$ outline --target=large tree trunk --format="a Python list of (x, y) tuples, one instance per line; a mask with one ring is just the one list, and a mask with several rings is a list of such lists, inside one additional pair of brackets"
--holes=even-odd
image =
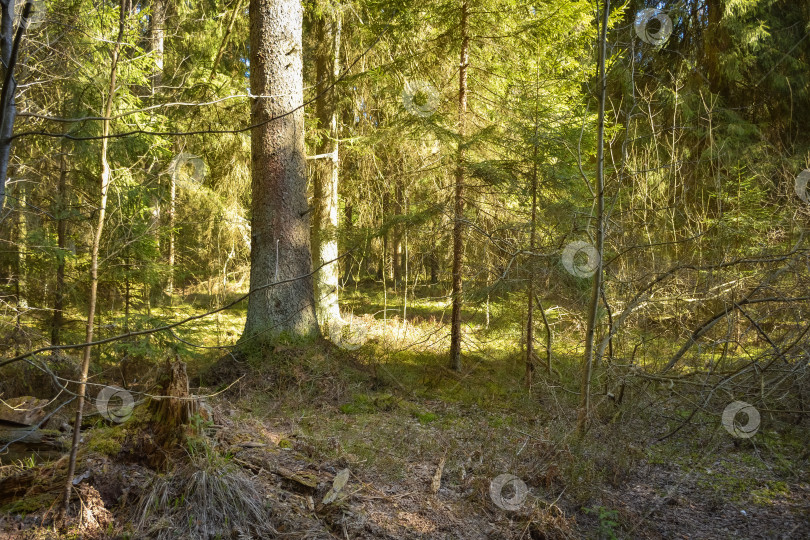
[[(0, 107), (5, 106), (5, 110), (0, 111), (3, 120), (0, 126), (0, 211), (2, 211), (5, 197), (5, 187), (10, 157), (11, 142), (8, 138), (12, 135), (14, 117), (16, 112), (13, 99), (9, 99), (7, 104), (0, 103)], [(0, 57), (7, 70), (10, 63), (13, 38), (13, 24), (15, 0), (0, 0), (0, 34)]]
[[(102, 125), (100, 159), (101, 163), (100, 188), (100, 201), (98, 209), (98, 216), (91, 249), (90, 280), (90, 288), (88, 304), (88, 317), (86, 327), (86, 343), (93, 342), (98, 280), (98, 263), (101, 239), (105, 220), (108, 191), (111, 181), (111, 170), (108, 158), (108, 146), (110, 130), (110, 118), (115, 97), (117, 68), (126, 21), (130, 8), (130, 0), (121, 0), (118, 36), (111, 52), (110, 78), (105, 103)], [(72, 488), (72, 483), (79, 443), (81, 438), (81, 427), (87, 379), (92, 348), (89, 344), (83, 350), (80, 384), (77, 393), (77, 409), (74, 427), (74, 434), (68, 468), (67, 480), (65, 488), (64, 511), (67, 516)]]
[(464, 149), (465, 121), (467, 105), (467, 72), (469, 60), (468, 9), (467, 0), (462, 0), (461, 9), (461, 52), (460, 57), (458, 110), (459, 118), (459, 137), (455, 178), (454, 220), (453, 235), (452, 295), (450, 365), (453, 370), (461, 370), (461, 312), (463, 303), (462, 292), (463, 221), (464, 159)]
[(706, 4), (707, 14), (707, 24), (704, 30), (704, 54), (709, 82), (709, 86), (712, 93), (723, 95), (727, 93), (721, 66), (721, 55), (728, 45), (724, 30), (720, 26), (725, 9), (725, 0), (707, 0)]
[[(324, 139), (318, 150), (318, 154), (331, 153), (331, 158), (320, 159), (316, 162), (314, 184), (314, 218), (312, 232), (313, 265), (317, 269), (314, 282), (316, 309), (318, 320), (322, 328), (341, 323), (338, 299), (339, 274), (337, 234), (338, 230), (338, 178), (339, 170), (337, 112), (337, 98), (334, 87), (330, 92), (324, 93), (321, 89), (316, 104), (316, 113), (320, 127), (329, 126), (329, 137)], [(334, 27), (331, 32), (332, 40), (331, 63), (327, 54), (328, 49), (325, 45), (328, 36), (325, 30), (325, 21), (321, 20), (318, 24), (318, 32), (321, 49), (318, 55), (317, 70), (317, 80), (329, 84), (334, 84), (340, 73), (340, 64), (339, 60), (342, 24), (342, 17), (339, 8), (334, 8)]]
[[(284, 338), (312, 337), (319, 334), (314, 305), (308, 205), (307, 201), (303, 119), (302, 10), (300, 0), (250, 0), (250, 78), (252, 94), (257, 96), (251, 108), (252, 138), (252, 229), (250, 285), (251, 290), (243, 341), (255, 337), (264, 342), (272, 343)], [(268, 287), (273, 282), (285, 283)]]
[(3, 208), (5, 197), (5, 189), (11, 152), (13, 125), (16, 118), (16, 106), (15, 102), (16, 82), (13, 75), (20, 43), (23, 34), (28, 24), (28, 19), (33, 9), (33, 0), (26, 0), (21, 13), (21, 20), (15, 37), (14, 32), (14, 9), (16, 0), (0, 0), (0, 58), (5, 68), (0, 101), (0, 212)]
[(592, 286), (585, 340), (585, 353), (583, 362), (577, 427), (580, 432), (584, 431), (587, 424), (590, 408), (590, 401), (591, 379), (594, 356), (594, 344), (598, 314), (598, 307), (601, 294), (603, 264), (602, 259), (604, 248), (604, 146), (606, 87), (606, 41), (607, 27), (609, 20), (610, 0), (605, 0), (599, 44), (599, 83), (600, 87), (597, 135), (596, 210), (596, 239), (597, 263)]

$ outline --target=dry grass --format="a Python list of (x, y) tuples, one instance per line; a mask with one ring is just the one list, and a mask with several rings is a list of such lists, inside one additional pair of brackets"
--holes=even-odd
[(256, 487), (257, 483), (243, 470), (217, 455), (210, 454), (195, 457), (166, 475), (156, 475), (145, 489), (138, 503), (136, 512), (137, 518), (136, 527), (142, 535), (159, 540), (209, 538), (265, 538), (274, 536), (276, 532), (270, 521), (270, 512), (263, 504), (264, 498)]

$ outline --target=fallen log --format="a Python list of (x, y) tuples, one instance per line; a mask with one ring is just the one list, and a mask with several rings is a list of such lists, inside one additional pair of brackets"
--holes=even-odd
[(35, 425), (44, 419), (46, 413), (44, 407), (48, 404), (48, 400), (35, 398), (30, 396), (22, 396), (9, 399), (4, 401), (0, 401), (0, 421), (11, 423), (23, 426), (31, 426)]
[(21, 444), (33, 447), (38, 446), (50, 449), (63, 449), (67, 447), (65, 439), (62, 433), (57, 430), (28, 428), (6, 427), (0, 426), (0, 445), (15, 444)]

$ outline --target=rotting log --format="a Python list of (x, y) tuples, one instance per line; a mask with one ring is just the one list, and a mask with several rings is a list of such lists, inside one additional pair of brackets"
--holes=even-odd
[(29, 446), (40, 446), (46, 448), (61, 449), (66, 448), (66, 443), (63, 433), (57, 430), (8, 427), (4, 427), (0, 426), (0, 445), (13, 444), (23, 444)]
[(32, 426), (38, 424), (45, 416), (45, 412), (44, 407), (48, 404), (48, 400), (35, 398), (30, 396), (23, 396), (13, 398), (0, 402), (0, 421), (4, 421), (23, 426)]

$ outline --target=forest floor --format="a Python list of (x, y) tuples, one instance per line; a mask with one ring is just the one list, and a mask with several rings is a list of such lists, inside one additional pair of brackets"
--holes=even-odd
[[(239, 355), (175, 348), (188, 365), (194, 395), (206, 395), (210, 410), (187, 428), (182, 442), (174, 447), (156, 447), (147, 407), (139, 404), (130, 420), (117, 425), (89, 416), (77, 467), (75, 499), (82, 516), (66, 533), (54, 529), (55, 501), (64, 484), (66, 458), (4, 460), (0, 468), (0, 538), (233, 538), (248, 537), (373, 539), (604, 538), (773, 539), (810, 537), (810, 486), (807, 417), (762, 413), (762, 426), (750, 439), (735, 439), (721, 426), (722, 401), (709, 400), (701, 388), (667, 385), (643, 375), (647, 370), (600, 366), (596, 371), (593, 419), (585, 436), (575, 432), (579, 344), (560, 316), (555, 317), (554, 371), (548, 376), (539, 364), (531, 390), (526, 388), (517, 322), (503, 306), (493, 305), (488, 330), (482, 312), (470, 312), (463, 371), (457, 373), (446, 368), (447, 327), (442, 318), (447, 303), (443, 299), (424, 300), (407, 307), (407, 321), (396, 298), (369, 297), (368, 291), (348, 296), (344, 307), (352, 326), (348, 337), (308, 345), (256, 351), (247, 359)], [(238, 334), (244, 311), (229, 318), (183, 330), (183, 340), (208, 345), (226, 343)], [(134, 392), (148, 380), (158, 361), (131, 363), (125, 376)], [(123, 384), (111, 360), (98, 367), (96, 382)], [(330, 503), (325, 497), (347, 470), (349, 479)], [(518, 478), (499, 491), (492, 483), (505, 473)], [(175, 310), (185, 314), (200, 308), (188, 305)], [(71, 419), (61, 411), (53, 424)], [(397, 314), (381, 320), (381, 308)], [(656, 359), (640, 357), (639, 368)]]

